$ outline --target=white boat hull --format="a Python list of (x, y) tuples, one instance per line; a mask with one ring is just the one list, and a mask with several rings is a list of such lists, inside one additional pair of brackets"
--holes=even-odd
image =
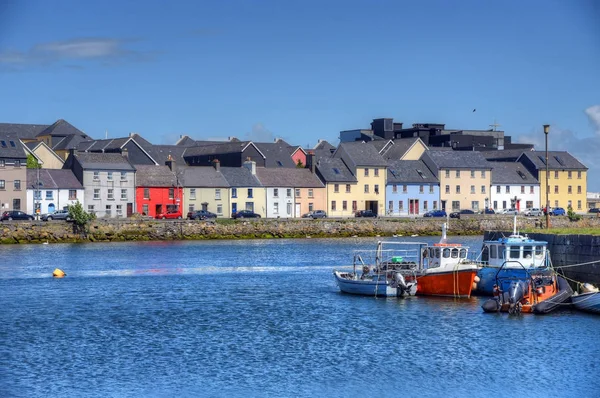
[(412, 283), (409, 284), (409, 289), (406, 290), (400, 287), (396, 287), (392, 282), (387, 280), (384, 276), (379, 277), (375, 275), (371, 277), (361, 278), (355, 274), (338, 271), (334, 271), (335, 280), (342, 292), (350, 294), (370, 296), (396, 297), (401, 296), (408, 296), (415, 295), (417, 290), (417, 285)]

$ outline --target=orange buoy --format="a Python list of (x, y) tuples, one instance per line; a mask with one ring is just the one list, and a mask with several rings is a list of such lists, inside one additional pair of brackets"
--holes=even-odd
[(58, 278), (62, 278), (67, 275), (66, 274), (66, 273), (60, 269), (56, 268), (53, 272), (53, 277)]

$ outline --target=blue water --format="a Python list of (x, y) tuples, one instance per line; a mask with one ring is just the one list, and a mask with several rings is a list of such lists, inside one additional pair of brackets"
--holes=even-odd
[[(333, 267), (349, 264), (354, 249), (374, 249), (376, 239), (306, 239), (290, 240), (0, 246), (0, 397), (170, 397), (174, 396), (231, 397), (436, 397), (440, 396), (473, 397), (503, 396), (598, 397), (600, 389), (600, 317), (566, 309), (546, 316), (484, 314), (480, 307), (482, 299), (378, 298), (349, 296), (339, 293), (331, 273)], [(68, 272), (65, 279), (53, 279), (50, 275), (57, 266)], [(478, 250), (482, 237), (458, 239)], [(432, 243), (436, 238), (407, 238)]]

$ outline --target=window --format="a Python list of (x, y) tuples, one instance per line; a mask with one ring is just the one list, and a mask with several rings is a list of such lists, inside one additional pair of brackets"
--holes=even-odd
[(374, 190), (375, 194), (379, 194), (379, 185), (377, 184), (374, 185)]
[(395, 184), (393, 185), (392, 186), (392, 193), (397, 193), (397, 185)]
[(346, 193), (351, 193), (351, 186), (350, 184), (346, 184)]
[(117, 216), (122, 216), (122, 205), (118, 204), (120, 205), (116, 205), (116, 212)]
[(572, 171), (568, 171), (568, 179), (572, 179)]
[(445, 176), (446, 178), (450, 178), (450, 170), (445, 170)]
[(425, 186), (421, 185), (419, 187), (419, 193), (424, 193), (424, 187)]
[(107, 192), (107, 199), (110, 200), (114, 200), (114, 189), (108, 189)]
[(77, 198), (77, 191), (75, 190), (69, 190), (68, 195), (68, 199), (71, 200), (76, 200)]
[(314, 204), (311, 202), (309, 202), (308, 206), (308, 210), (311, 211), (315, 210), (314, 209)]
[(505, 187), (505, 193), (510, 193), (510, 187), (511, 186), (507, 185)]
[(525, 194), (525, 186), (521, 186), (521, 194)]
[(526, 208), (529, 209), (533, 208), (533, 201), (526, 201)]
[[(19, 180), (14, 180), (14, 190), (20, 190), (21, 188), (21, 181)], [(51, 190), (50, 192), (52, 192)]]
[(460, 170), (456, 170), (455, 174), (456, 178), (460, 178)]
[(48, 200), (53, 200), (53, 191), (45, 191), (45, 199)]
[[(144, 215), (148, 215), (149, 209), (149, 205), (147, 204), (143, 204), (142, 207), (142, 214)], [(188, 210), (193, 211), (193, 205), (191, 209)]]
[(438, 209), (438, 203), (437, 201), (433, 201), (433, 209), (436, 210)]
[(403, 185), (403, 193), (407, 193), (408, 190), (407, 185)]
[(447, 185), (445, 187), (445, 193), (448, 194), (450, 193), (450, 187), (451, 186)]
[(475, 194), (476, 193), (475, 186), (476, 185), (471, 185), (471, 194)]
[(94, 171), (93, 174), (93, 181), (98, 181), (100, 180), (99, 176), (99, 172), (98, 171)]
[[(121, 189), (121, 200), (125, 200), (126, 201), (128, 197), (127, 193), (127, 189)], [(121, 205), (116, 205), (119, 206)]]
[(481, 187), (481, 193), (484, 194), (486, 193), (486, 188), (483, 184)]
[[(231, 192), (232, 196), (232, 198), (237, 198), (237, 188), (232, 188)], [(194, 193), (194, 199), (195, 197), (195, 191)]]
[(471, 170), (470, 175), (471, 173), (471, 178), (475, 178), (475, 171), (473, 170)]
[(5, 166), (5, 161), (4, 159), (0, 159), (0, 168), (4, 168)]
[(582, 208), (582, 201), (580, 200), (578, 200), (577, 205), (578, 210), (581, 210)]
[(404, 210), (403, 203), (403, 201), (399, 201), (399, 210), (402, 211)]
[(456, 193), (459, 194), (460, 194), (460, 185), (456, 185)]
[(554, 173), (554, 178), (557, 179), (559, 178), (559, 173), (560, 172), (556, 171)]
[(479, 211), (479, 201), (472, 201), (471, 205), (471, 209), (476, 212)]
[(484, 170), (482, 171), (481, 172), (481, 178), (486, 178), (486, 171)]
[(498, 185), (496, 188), (496, 193), (499, 194), (501, 193), (501, 186)]
[(366, 168), (364, 170), (364, 176), (367, 177), (369, 176), (369, 170), (370, 169)]
[(502, 204), (503, 204), (502, 207), (504, 209), (508, 208), (506, 206), (506, 201), (503, 201)]
[(170, 189), (169, 187), (168, 196), (170, 200), (174, 199), (174, 189), (172, 186)]
[(423, 202), (423, 210), (426, 211), (428, 210), (428, 201), (426, 200), (424, 201)]
[(434, 186), (432, 183), (429, 187), (429, 193), (434, 193)]
[(288, 188), (287, 190), (286, 188), (286, 196), (287, 198), (291, 198), (292, 196), (292, 189)]
[(530, 186), (530, 194), (534, 194), (534, 186)]
[(309, 198), (313, 198), (314, 197), (313, 193), (313, 189), (308, 189), (308, 196)]
[(221, 215), (223, 212), (222, 207), (223, 209), (223, 205), (221, 204), (217, 204), (217, 214)]
[(497, 201), (493, 201), (493, 207), (496, 211), (498, 208)]
[[(582, 173), (583, 172), (579, 171), (577, 173), (577, 178), (580, 179), (581, 179)], [(0, 167), (3, 167), (3, 165), (4, 164), (0, 163)]]
[(273, 212), (274, 214), (278, 214), (279, 212), (279, 204), (278, 202), (274, 202), (273, 205)]
[(568, 194), (572, 194), (572, 186), (569, 185), (568, 188)]
[(339, 191), (339, 184), (334, 184), (334, 193), (338, 193)]
[(100, 199), (100, 189), (94, 189), (94, 192), (93, 199), (98, 200)]
[(452, 210), (455, 211), (461, 210), (460, 209), (460, 201), (452, 201)]
[(332, 211), (336, 211), (336, 201), (332, 201), (331, 203), (331, 207)]
[(559, 201), (557, 200), (555, 200), (554, 207), (559, 207)]
[(369, 193), (369, 186), (370, 185), (366, 184), (364, 186), (364, 193)]
[(273, 195), (276, 199), (277, 198), (279, 197), (278, 192), (278, 188), (274, 188), (273, 191)]
[(94, 205), (88, 205), (88, 212), (94, 214), (95, 214)]
[(567, 208), (572, 208), (572, 201), (570, 200), (568, 200), (567, 204)]
[(35, 190), (34, 193), (34, 200), (41, 200), (41, 191), (39, 190)]
[(393, 211), (393, 201), (390, 200), (388, 203), (388, 213), (390, 213), (390, 215)]
[(582, 192), (581, 186), (578, 186), (577, 189), (577, 193), (579, 194), (583, 193)]
[[(15, 160), (14, 163), (14, 167), (16, 168), (20, 168), (21, 164), (20, 160)], [(14, 210), (14, 207), (13, 208)]]
[(251, 188), (250, 187), (247, 191), (247, 197), (249, 198), (253, 198), (253, 189)]
[(297, 188), (295, 190), (295, 196), (299, 198), (301, 197), (301, 190)]
[(21, 200), (19, 199), (13, 199), (13, 210), (20, 210)]
[(347, 210), (347, 202), (345, 199), (342, 203), (342, 210), (345, 211)]
[(121, 178), (120, 176), (121, 181), (126, 181), (127, 179), (127, 173), (125, 172), (121, 172)]
[(554, 193), (557, 194), (559, 193), (559, 187), (560, 186), (556, 185), (554, 187)]
[(113, 180), (113, 172), (108, 172), (107, 175), (107, 179), (109, 180)]
[(252, 202), (246, 202), (245, 205), (245, 209), (253, 212), (254, 210), (254, 203)]
[(106, 205), (106, 208), (105, 215), (110, 217), (111, 215), (111, 211), (112, 205)]
[(144, 199), (149, 200), (150, 198), (150, 189), (148, 188), (144, 188), (144, 190), (143, 195)]
[(512, 259), (516, 259), (520, 258), (520, 254), (521, 248), (520, 246), (511, 246), (506, 248), (510, 250), (509, 253), (509, 257)]

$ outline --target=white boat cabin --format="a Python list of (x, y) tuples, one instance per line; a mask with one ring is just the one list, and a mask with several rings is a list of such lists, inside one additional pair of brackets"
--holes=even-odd
[(536, 241), (526, 236), (516, 235), (512, 235), (506, 238), (500, 238), (494, 241), (485, 241), (482, 248), (481, 260), (483, 263), (493, 267), (500, 267), (505, 263), (504, 267), (515, 268), (525, 267), (530, 268), (546, 267), (548, 263), (547, 260), (547, 242), (541, 241)]

